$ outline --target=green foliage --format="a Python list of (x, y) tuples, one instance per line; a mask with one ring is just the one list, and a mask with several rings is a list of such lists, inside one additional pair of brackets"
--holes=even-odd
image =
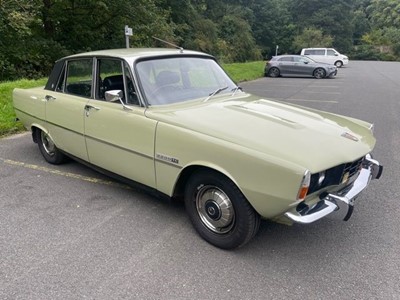
[(351, 1), (345, 0), (338, 0), (334, 1), (328, 0), (293, 0), (291, 3), (291, 9), (295, 22), (298, 27), (300, 33), (304, 28), (311, 27), (317, 28), (322, 31), (324, 35), (330, 35), (333, 39), (333, 46), (341, 52), (345, 52), (351, 49), (352, 45), (353, 25), (351, 22), (352, 18), (352, 10)]
[(293, 43), (294, 47), (297, 50), (295, 51), (299, 51), (303, 48), (316, 47), (330, 47), (332, 46), (333, 38), (329, 35), (324, 35), (322, 31), (316, 28), (305, 28), (301, 34), (297, 36), (296, 37)]
[(239, 63), (221, 64), (224, 69), (233, 80), (238, 83), (239, 82), (248, 81), (256, 79), (264, 76), (265, 61), (256, 61), (252, 62), (244, 63)]

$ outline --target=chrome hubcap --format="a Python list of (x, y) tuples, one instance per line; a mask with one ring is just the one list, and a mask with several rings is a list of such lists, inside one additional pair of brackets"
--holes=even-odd
[(197, 212), (204, 225), (213, 232), (222, 234), (229, 232), (232, 228), (234, 224), (235, 216), (233, 206), (230, 199), (223, 191), (218, 188), (214, 186), (201, 186), (198, 191), (196, 198), (196, 206)]
[(55, 153), (55, 146), (53, 142), (49, 136), (46, 133), (42, 131), (41, 134), (41, 141), (44, 149), (48, 155), (53, 156)]

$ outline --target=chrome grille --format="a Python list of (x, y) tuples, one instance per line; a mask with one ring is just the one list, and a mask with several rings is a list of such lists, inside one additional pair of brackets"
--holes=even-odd
[(364, 157), (356, 160), (355, 161), (339, 165), (330, 169), (326, 170), (325, 180), (323, 181), (321, 185), (318, 184), (318, 180), (319, 174), (312, 174), (311, 179), (310, 187), (308, 193), (310, 194), (328, 186), (337, 185), (348, 182), (350, 179), (358, 173), (361, 167)]

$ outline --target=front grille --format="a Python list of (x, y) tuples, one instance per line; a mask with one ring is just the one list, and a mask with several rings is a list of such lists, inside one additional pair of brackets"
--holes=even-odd
[(310, 187), (308, 193), (309, 194), (313, 193), (323, 188), (333, 185), (338, 185), (345, 182), (349, 180), (360, 171), (362, 163), (364, 159), (363, 157), (354, 161), (339, 165), (330, 169), (326, 170), (325, 179), (320, 186), (318, 183), (319, 173), (313, 174), (312, 173)]

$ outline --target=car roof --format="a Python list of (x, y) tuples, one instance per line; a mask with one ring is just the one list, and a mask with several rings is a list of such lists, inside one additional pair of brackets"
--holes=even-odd
[(93, 51), (76, 54), (65, 57), (60, 60), (75, 58), (88, 57), (93, 57), (97, 56), (106, 57), (121, 58), (130, 61), (130, 60), (134, 61), (140, 58), (148, 57), (161, 56), (191, 55), (212, 57), (211, 55), (204, 53), (196, 51), (182, 49), (168, 48), (123, 48), (119, 49), (110, 49)]
[(285, 54), (283, 55), (274, 56), (271, 58), (276, 59), (278, 59), (284, 57), (306, 57), (308, 56), (293, 54)]

